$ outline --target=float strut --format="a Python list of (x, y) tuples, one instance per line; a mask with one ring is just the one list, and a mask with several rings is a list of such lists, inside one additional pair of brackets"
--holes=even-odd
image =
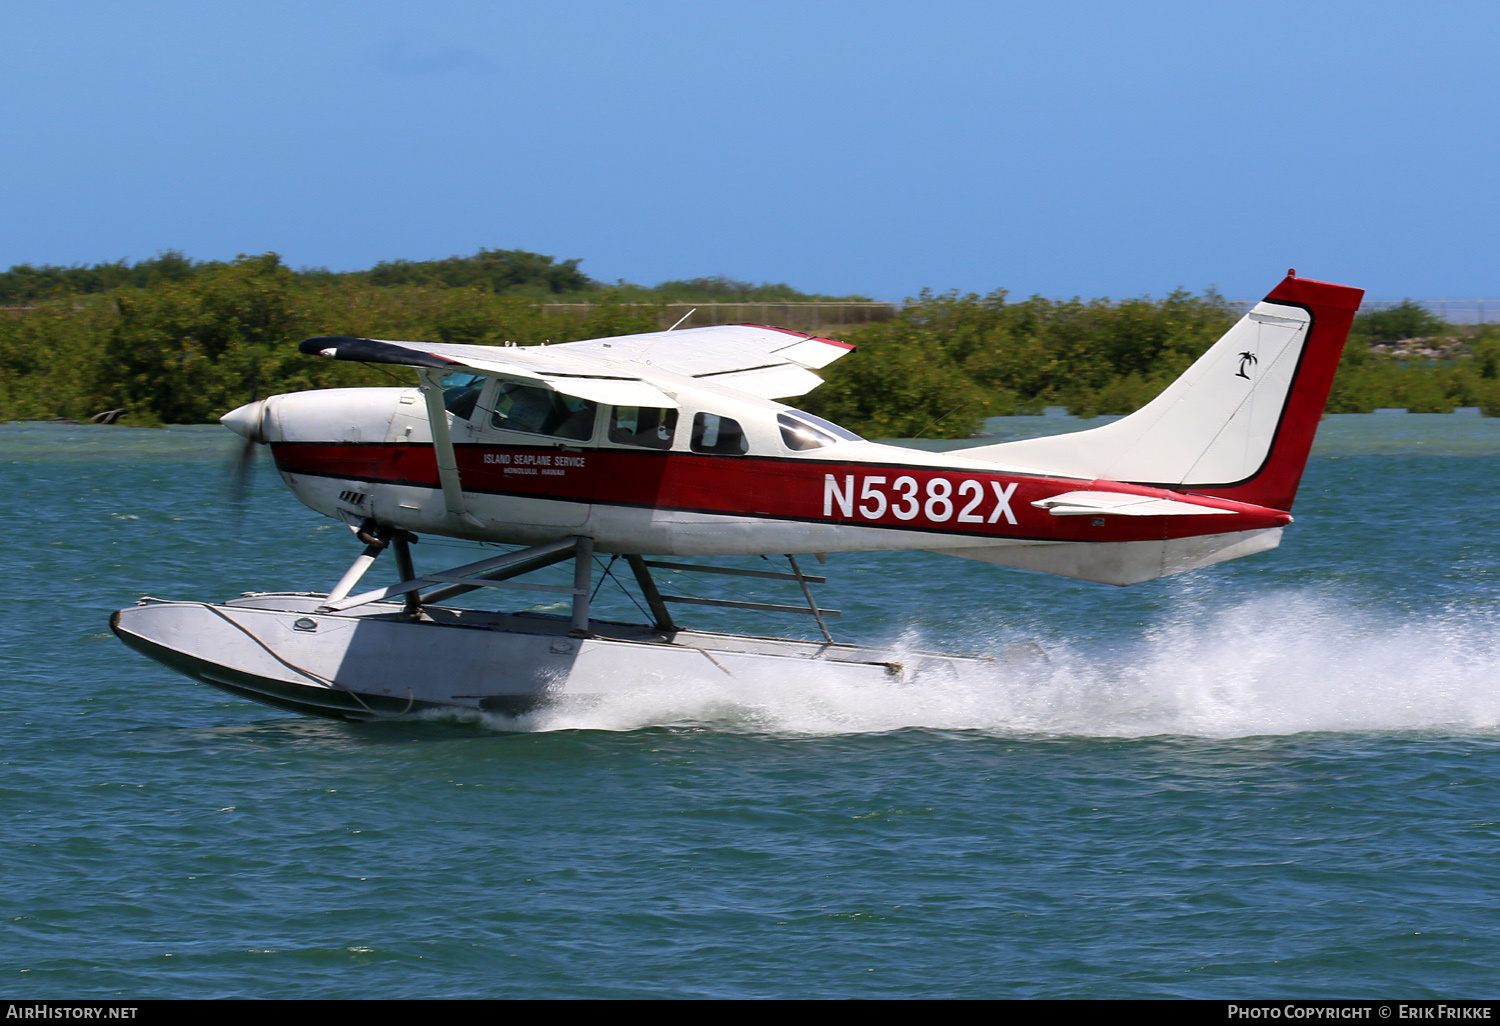
[(330, 604), (345, 598), (387, 546), (390, 536), (390, 528), (378, 528), (372, 520), (367, 519), (356, 533), (358, 539), (367, 543), (363, 553), (357, 558), (328, 595), (325, 601)]
[(626, 560), (631, 569), (655, 620), (653, 626), (655, 630), (664, 632), (676, 630), (676, 626), (647, 566), (640, 555), (627, 555)]
[(592, 573), (593, 538), (580, 536), (575, 539), (575, 558), (574, 588), (571, 633), (586, 635), (588, 631), (590, 592)]
[(817, 623), (826, 643), (832, 644), (833, 640), (827, 628), (822, 614), (808, 586), (807, 580), (800, 570), (793, 555), (787, 554), (791, 568), (803, 592), (809, 608)]
[(394, 538), (398, 545), (398, 563), (403, 574), (412, 568), (407, 542), (417, 540), (415, 535), (390, 527), (377, 525), (371, 517), (365, 520), (356, 533), (358, 539), (366, 543), (364, 551), (353, 563), (326, 598), (324, 608), (345, 598)]
[[(396, 531), (391, 539), (393, 554), (396, 560), (399, 578), (402, 581), (415, 580), (416, 576), (408, 542), (417, 540), (415, 536), (403, 531)], [(421, 600), (418, 592), (412, 591), (404, 594), (405, 613), (414, 618), (421, 613)]]

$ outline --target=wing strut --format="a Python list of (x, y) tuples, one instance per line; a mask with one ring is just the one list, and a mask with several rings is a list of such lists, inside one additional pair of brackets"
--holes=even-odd
[(431, 370), (422, 369), (418, 372), (426, 405), (438, 472), (447, 512), (451, 515), (468, 521), (476, 526), (485, 525), (466, 510), (456, 458), (443, 400), (443, 392), (440, 382)]

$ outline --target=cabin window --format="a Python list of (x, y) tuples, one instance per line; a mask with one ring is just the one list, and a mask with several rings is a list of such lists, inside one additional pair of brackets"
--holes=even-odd
[(610, 442), (623, 445), (646, 447), (665, 450), (672, 446), (678, 414), (676, 409), (665, 409), (618, 406), (612, 408), (608, 436)]
[(695, 452), (728, 455), (740, 455), (748, 452), (748, 444), (740, 424), (732, 419), (709, 413), (697, 413), (694, 418), (691, 439), (691, 449)]
[(486, 380), (485, 376), (460, 373), (453, 373), (442, 376), (440, 383), (443, 394), (443, 407), (457, 418), (467, 419), (472, 416)]
[(546, 389), (501, 381), (491, 417), (491, 425), (499, 429), (585, 441), (592, 438), (596, 407), (594, 402)]
[(793, 451), (803, 451), (835, 444), (840, 441), (863, 441), (861, 437), (827, 420), (799, 410), (791, 410), (778, 415), (778, 423), (784, 444)]

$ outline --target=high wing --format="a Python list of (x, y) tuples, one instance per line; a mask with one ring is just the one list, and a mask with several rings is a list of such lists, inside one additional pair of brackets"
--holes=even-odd
[(333, 336), (308, 338), (299, 345), (300, 352), (342, 360), (410, 366), (429, 372), (469, 371), (551, 389), (577, 397), (615, 405), (677, 408), (676, 400), (636, 369), (607, 360), (574, 356), (552, 351), (552, 347), (498, 347), (475, 345), (413, 342)]
[(804, 395), (823, 381), (814, 371), (853, 351), (853, 344), (770, 326), (741, 324), (632, 335), (562, 344), (548, 349), (628, 359), (637, 364), (663, 367), (703, 382), (741, 390), (770, 400)]
[(677, 408), (674, 393), (685, 384), (697, 382), (722, 386), (770, 399), (802, 395), (823, 381), (813, 371), (852, 351), (853, 345), (802, 333), (758, 325), (728, 325), (620, 336), (545, 346), (503, 347), (326, 336), (305, 339), (298, 348), (304, 353), (342, 360), (410, 366), (432, 371), (466, 370), (548, 388), (577, 397), (609, 404)]

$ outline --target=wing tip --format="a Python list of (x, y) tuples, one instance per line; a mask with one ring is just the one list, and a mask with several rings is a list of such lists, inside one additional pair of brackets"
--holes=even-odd
[(857, 347), (850, 343), (796, 330), (771, 325), (742, 322), (733, 326), (740, 327), (749, 327), (773, 331), (791, 335), (801, 339), (826, 343), (851, 352)]
[(433, 369), (444, 369), (461, 364), (454, 360), (415, 348), (413, 344), (401, 344), (365, 338), (345, 336), (317, 336), (305, 339), (297, 346), (300, 352), (309, 355), (318, 355), (340, 360), (370, 363), (382, 363)]

